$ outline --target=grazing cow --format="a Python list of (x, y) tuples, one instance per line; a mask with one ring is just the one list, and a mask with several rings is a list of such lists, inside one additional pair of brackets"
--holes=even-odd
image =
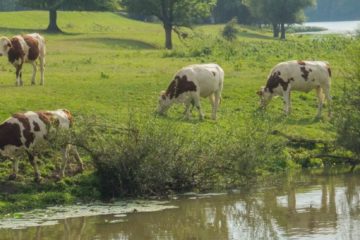
[(18, 86), (23, 85), (22, 76), (22, 67), (25, 62), (31, 63), (33, 67), (33, 71), (31, 84), (34, 85), (35, 84), (36, 70), (37, 72), (36, 60), (39, 59), (40, 61), (41, 83), (39, 84), (44, 85), (44, 78), (45, 56), (46, 49), (45, 44), (45, 40), (42, 36), (37, 33), (25, 35), (22, 36), (20, 35), (15, 36), (10, 39), (6, 37), (0, 37), (0, 56), (4, 55), (8, 57), (9, 62), (16, 68), (16, 85)]
[[(35, 181), (39, 182), (41, 178), (35, 158), (35, 147), (40, 145), (40, 143), (48, 140), (49, 134), (50, 133), (59, 129), (68, 129), (71, 127), (73, 120), (71, 113), (67, 110), (63, 109), (52, 111), (44, 111), (34, 112), (30, 111), (23, 113), (19, 113), (15, 114), (0, 125), (0, 155), (12, 159), (13, 163), (13, 173), (9, 177), (9, 179), (15, 179), (18, 171), (18, 157), (21, 153), (26, 152), (35, 172)], [(63, 159), (61, 171), (61, 177), (64, 177), (66, 164), (70, 153), (73, 154), (79, 165), (80, 171), (83, 171), (83, 164), (75, 147), (68, 144), (63, 148)]]
[(158, 113), (163, 114), (166, 112), (173, 103), (184, 103), (186, 107), (184, 113), (186, 118), (190, 118), (190, 106), (191, 104), (198, 109), (200, 119), (204, 119), (204, 114), (201, 109), (200, 101), (200, 97), (209, 97), (212, 107), (212, 119), (216, 120), (216, 115), (217, 109), (220, 103), (224, 79), (224, 71), (218, 64), (197, 64), (185, 67), (176, 73), (167, 90), (160, 93), (158, 110)]
[(290, 99), (290, 91), (294, 91), (308, 92), (316, 88), (318, 100), (318, 110), (317, 117), (321, 117), (322, 105), (323, 107), (324, 93), (329, 105), (329, 115), (331, 115), (331, 98), (330, 94), (331, 76), (331, 70), (329, 65), (327, 62), (319, 61), (289, 61), (287, 62), (283, 62), (278, 64), (272, 69), (268, 78), (266, 86), (261, 88), (262, 89), (256, 93), (260, 96), (261, 101), (261, 105), (264, 109), (274, 95), (282, 95), (284, 99), (286, 115), (290, 113), (291, 106)]

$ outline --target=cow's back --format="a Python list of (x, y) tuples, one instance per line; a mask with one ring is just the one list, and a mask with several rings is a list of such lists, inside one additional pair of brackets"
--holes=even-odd
[(199, 93), (200, 91), (200, 96), (206, 97), (219, 90), (221, 91), (223, 83), (224, 77), (224, 72), (220, 66), (216, 64), (198, 64), (194, 65), (191, 65), (182, 69), (180, 73), (188, 76), (189, 80), (194, 81), (194, 82), (198, 88)]
[(34, 112), (30, 111), (23, 113), (19, 113), (15, 114), (0, 125), (0, 153), (6, 156), (11, 156), (16, 150), (23, 149), (30, 149), (40, 142), (46, 139), (46, 137), (52, 129), (63, 128), (70, 128), (72, 122), (72, 118), (70, 112), (66, 110), (58, 110), (54, 111), (44, 111)]
[(330, 79), (331, 73), (330, 68), (327, 62), (319, 61), (290, 61), (277, 64), (272, 70), (270, 76), (278, 75), (281, 80), (290, 84), (292, 90), (308, 92), (316, 87), (321, 86), (330, 85)]

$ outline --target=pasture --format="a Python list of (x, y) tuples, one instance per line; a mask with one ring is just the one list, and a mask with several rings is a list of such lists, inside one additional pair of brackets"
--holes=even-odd
[[(187, 134), (187, 137), (208, 135), (218, 138), (217, 143), (221, 144), (221, 140), (227, 138), (227, 133), (240, 131), (251, 134), (247, 129), (257, 128), (257, 124), (266, 125), (266, 129), (275, 129), (291, 135), (311, 139), (330, 140), (334, 138), (335, 133), (325, 107), (323, 117), (319, 120), (315, 119), (317, 105), (315, 91), (307, 94), (295, 92), (292, 96), (292, 114), (286, 118), (283, 112), (283, 102), (279, 99), (273, 99), (266, 112), (258, 111), (259, 99), (255, 92), (265, 83), (270, 70), (277, 62), (289, 60), (324, 60), (329, 62), (332, 68), (332, 94), (336, 103), (338, 91), (344, 80), (343, 70), (347, 60), (346, 51), (352, 40), (333, 36), (289, 35), (286, 41), (272, 40), (271, 33), (262, 29), (241, 27), (238, 39), (230, 43), (221, 38), (221, 25), (196, 27), (184, 44), (174, 35), (174, 51), (163, 50), (164, 33), (160, 24), (138, 22), (113, 13), (59, 12), (59, 25), (65, 34), (47, 34), (40, 31), (47, 26), (47, 13), (39, 11), (24, 12), (0, 13), (0, 34), (8, 36), (24, 33), (39, 32), (45, 36), (47, 45), (45, 76), (45, 86), (39, 86), (39, 73), (37, 77), (37, 85), (30, 87), (31, 65), (24, 65), (23, 75), (24, 87), (15, 87), (15, 74), (13, 68), (4, 57), (0, 58), (0, 119), (6, 120), (12, 113), (33, 110), (66, 108), (72, 111), (76, 119), (82, 116), (95, 116), (110, 125), (127, 126), (134, 117), (138, 123), (156, 128), (163, 126), (176, 126), (177, 130), (174, 134)], [(189, 121), (182, 119), (183, 106), (178, 105), (169, 110), (167, 118), (154, 115), (160, 91), (166, 89), (175, 72), (187, 64), (215, 62), (222, 66), (225, 72), (224, 88), (216, 122), (210, 119), (211, 107), (207, 98), (201, 101), (206, 117), (204, 121), (199, 121), (197, 112), (193, 110), (193, 118)], [(10, 171), (10, 163), (1, 163), (0, 177), (3, 182)], [(289, 158), (287, 164), (282, 169), (297, 165)], [(93, 169), (88, 159), (88, 171), (85, 176), (91, 175)], [(42, 164), (42, 171), (52, 171), (48, 164)], [(29, 168), (28, 163), (23, 160), (24, 169)], [(65, 202), (74, 197), (69, 196)], [(156, 142), (161, 145), (161, 139)], [(80, 181), (78, 176), (75, 181)]]

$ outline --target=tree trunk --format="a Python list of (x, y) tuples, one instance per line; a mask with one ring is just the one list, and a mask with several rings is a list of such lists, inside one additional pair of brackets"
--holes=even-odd
[(279, 25), (275, 23), (272, 24), (273, 28), (273, 37), (275, 38), (279, 38)]
[(283, 23), (281, 23), (281, 37), (279, 37), (283, 40), (287, 39), (286, 38), (285, 33), (285, 24)]
[(172, 49), (173, 45), (172, 47), (172, 25), (170, 24), (164, 24), (165, 34), (165, 45), (166, 49)]
[(49, 25), (46, 31), (49, 32), (61, 32), (61, 29), (58, 27), (57, 22), (57, 10), (55, 9), (50, 9), (49, 12)]

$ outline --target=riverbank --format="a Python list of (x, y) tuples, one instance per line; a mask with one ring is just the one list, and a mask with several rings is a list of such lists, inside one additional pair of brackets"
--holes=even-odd
[[(297, 93), (292, 94), (293, 113), (288, 117), (284, 115), (282, 102), (275, 98), (266, 111), (259, 111), (259, 101), (256, 91), (265, 84), (270, 69), (279, 62), (295, 59), (315, 59), (328, 61), (331, 65), (333, 79), (332, 92), (335, 102), (340, 98), (342, 85), (347, 79), (344, 73), (344, 66), (348, 66), (348, 50), (357, 40), (335, 36), (325, 36), (315, 39), (310, 36), (289, 35), (286, 41), (274, 40), (269, 32), (241, 26), (236, 40), (232, 42), (225, 41), (219, 33), (224, 26), (220, 25), (197, 26), (184, 42), (174, 38), (174, 51), (162, 50), (163, 30), (161, 25), (133, 21), (112, 13), (59, 12), (60, 27), (68, 34), (46, 34), (48, 54), (45, 86), (30, 86), (31, 66), (25, 66), (24, 73), (25, 87), (15, 88), (13, 67), (4, 60), (0, 62), (1, 76), (0, 118), (5, 119), (13, 113), (31, 110), (66, 108), (74, 114), (73, 142), (78, 146), (87, 172), (74, 176), (75, 170), (71, 164), (65, 179), (58, 181), (56, 177), (61, 163), (61, 151), (55, 146), (44, 153), (39, 160), (43, 181), (40, 185), (33, 183), (33, 170), (25, 157), (21, 162), (19, 178), (15, 181), (7, 181), (11, 168), (11, 161), (0, 162), (1, 193), (0, 198), (0, 212), (6, 213), (58, 204), (68, 204), (105, 199), (109, 201), (124, 197), (166, 196), (175, 193), (189, 191), (199, 192), (232, 188), (248, 184), (254, 179), (283, 172), (289, 169), (312, 168), (347, 164), (343, 161), (317, 157), (324, 151), (334, 151), (336, 131), (332, 121), (325, 113), (322, 118), (316, 119), (316, 103), (315, 94)], [(183, 107), (178, 105), (170, 109), (167, 117), (160, 117), (154, 114), (158, 100), (159, 92), (167, 87), (174, 73), (183, 66), (206, 62), (216, 62), (224, 68), (226, 74), (222, 101), (216, 122), (206, 118), (201, 122), (194, 111), (192, 120), (182, 119)], [(0, 23), (10, 23), (2, 27), (6, 36), (45, 28), (44, 24), (33, 19), (46, 19), (47, 12), (25, 12), (15, 14), (0, 13)], [(205, 99), (202, 104), (208, 117), (212, 109)], [(283, 134), (305, 142), (288, 140)], [(336, 148), (337, 153), (348, 153), (344, 149)]]

